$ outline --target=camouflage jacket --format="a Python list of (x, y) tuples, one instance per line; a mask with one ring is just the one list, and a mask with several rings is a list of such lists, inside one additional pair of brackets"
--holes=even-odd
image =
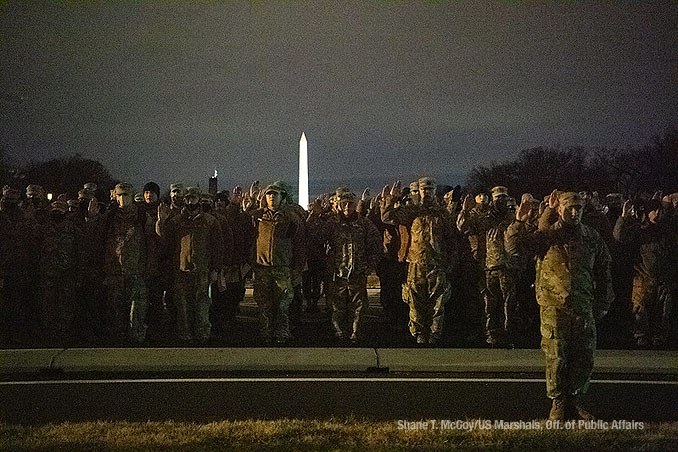
[(221, 247), (222, 265), (229, 266), (238, 263), (234, 259), (234, 245), (233, 226), (235, 226), (229, 218), (220, 211), (211, 211), (209, 214), (215, 217), (219, 223), (222, 236)]
[(50, 221), (43, 229), (44, 233), (40, 253), (39, 270), (42, 283), (51, 282), (64, 283), (68, 280), (77, 278), (79, 269), (79, 245), (81, 242), (81, 236), (80, 232), (73, 224), (70, 220), (66, 219), (59, 224), (55, 224)]
[(220, 224), (216, 218), (210, 214), (201, 212), (192, 215), (185, 207), (181, 213), (163, 222), (158, 220), (156, 224), (156, 231), (158, 235), (166, 239), (166, 243), (170, 251), (172, 267), (175, 271), (197, 273), (206, 273), (220, 269), (223, 262), (223, 237)]
[(383, 241), (383, 252), (385, 257), (391, 260), (397, 260), (401, 262), (405, 262), (407, 250), (402, 245), (402, 237), (403, 233), (407, 237), (407, 228), (397, 225), (386, 224), (381, 219), (380, 211), (376, 209), (368, 210), (367, 216), (381, 233)]
[(327, 220), (323, 229), (323, 241), (328, 245), (328, 263), (331, 272), (334, 277), (345, 279), (350, 279), (354, 277), (366, 276), (371, 269), (375, 268), (377, 261), (382, 255), (381, 235), (372, 221), (356, 213), (355, 218), (346, 218), (336, 212)]
[(617, 220), (613, 233), (616, 240), (628, 246), (633, 250), (634, 258), (634, 270), (636, 274), (640, 274), (654, 281), (658, 284), (675, 283), (678, 264), (676, 257), (677, 250), (671, 240), (669, 226), (666, 222), (657, 225), (647, 222), (643, 223), (635, 218), (625, 218), (621, 216)]
[(507, 257), (504, 246), (504, 234), (507, 228), (512, 223), (512, 218), (507, 215), (502, 215), (492, 210), (485, 212), (480, 211), (475, 208), (468, 212), (461, 211), (457, 218), (457, 227), (461, 233), (468, 236), (472, 254), (475, 259), (483, 264), (486, 270), (506, 269), (507, 261)]
[(330, 215), (325, 213), (319, 214), (315, 213), (307, 217), (305, 226), (306, 232), (306, 255), (309, 267), (312, 266), (324, 265), (326, 257), (325, 228)]
[(610, 271), (611, 258), (606, 244), (595, 230), (583, 224), (568, 228), (559, 219), (553, 226), (541, 221), (539, 231), (527, 223), (517, 222), (512, 229), (511, 240), (518, 240), (517, 246), (523, 249), (525, 254), (537, 255), (536, 276), (536, 294), (538, 303), (542, 306), (562, 308), (579, 315), (598, 315), (608, 310), (614, 296)]
[(504, 234), (504, 247), (506, 258), (506, 267), (515, 273), (525, 270), (530, 265), (534, 266), (534, 256), (530, 254), (527, 250), (520, 246), (521, 235), (525, 229), (533, 233), (538, 227), (529, 223), (524, 223), (514, 220), (508, 227)]
[(419, 205), (409, 205), (396, 207), (391, 203), (382, 203), (381, 218), (385, 224), (401, 225), (407, 228), (409, 241), (405, 244), (406, 248), (406, 261), (411, 263), (440, 266), (450, 273), (457, 268), (459, 263), (460, 237), (451, 217), (446, 209), (437, 205), (426, 207)]
[(241, 205), (231, 203), (223, 209), (217, 209), (216, 213), (222, 215), (230, 226), (232, 237), (231, 257), (225, 259), (232, 264), (244, 264), (248, 262), (250, 258), (250, 250), (253, 244), (254, 237), (251, 222), (251, 217), (241, 209)]
[(255, 233), (255, 240), (252, 260), (254, 264), (264, 266), (289, 267), (299, 271), (303, 270), (303, 240), (299, 216), (288, 207), (284, 206), (275, 211), (265, 208), (261, 208), (248, 212), (251, 216)]
[(145, 213), (137, 208), (126, 212), (116, 207), (107, 211), (100, 217), (88, 222), (88, 227), (94, 227), (94, 237), (100, 237), (95, 242), (104, 248), (99, 255), (103, 258), (103, 269), (106, 275), (113, 276), (141, 276), (145, 273), (146, 257), (146, 243), (144, 231)]
[(486, 253), (486, 232), (489, 227), (489, 213), (485, 210), (480, 210), (477, 206), (469, 211), (462, 211), (458, 214), (456, 224), (459, 231), (467, 237), (473, 258), (484, 266)]
[(144, 231), (146, 242), (146, 275), (158, 275), (161, 270), (160, 264), (163, 248), (163, 244), (160, 237), (156, 233), (157, 207), (144, 206), (145, 218), (144, 227)]
[(10, 214), (0, 210), (0, 230), (2, 234), (0, 241), (0, 275), (4, 278), (15, 277), (13, 278), (23, 279), (35, 272), (36, 255), (32, 252), (40, 247), (34, 245), (39, 242), (40, 235), (34, 222), (26, 220), (19, 210), (16, 214)]

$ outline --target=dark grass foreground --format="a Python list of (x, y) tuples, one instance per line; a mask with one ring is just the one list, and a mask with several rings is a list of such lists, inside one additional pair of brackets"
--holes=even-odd
[(311, 450), (335, 451), (352, 450), (576, 450), (618, 451), (623, 450), (654, 451), (678, 450), (678, 423), (644, 424), (643, 430), (504, 430), (498, 429), (465, 431), (461, 430), (410, 430), (398, 429), (398, 422), (375, 422), (351, 419), (323, 421), (282, 420), (272, 421), (228, 421), (203, 424), (164, 422), (133, 423), (129, 422), (101, 422), (53, 424), (35, 427), (29, 427), (0, 424), (0, 450), (74, 451), (79, 450), (160, 450), (164, 451), (203, 450), (278, 450), (282, 451)]

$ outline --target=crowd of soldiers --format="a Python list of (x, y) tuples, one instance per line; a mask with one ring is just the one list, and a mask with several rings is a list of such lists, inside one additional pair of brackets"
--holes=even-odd
[[(5, 186), (0, 203), (0, 323), (2, 345), (32, 344), (38, 338), (50, 344), (79, 344), (132, 345), (173, 341), (183, 344), (217, 343), (231, 334), (250, 278), (259, 315), (259, 342), (287, 344), (304, 312), (317, 312), (319, 302), (324, 296), (328, 323), (339, 345), (364, 342), (365, 314), (368, 308), (367, 277), (374, 271), (378, 277), (386, 334), (411, 335), (413, 344), (436, 346), (454, 333), (458, 346), (527, 347), (538, 345), (555, 357), (561, 344), (559, 325), (567, 321), (579, 341), (596, 342), (594, 323), (613, 346), (656, 348), (676, 346), (674, 299), (678, 282), (678, 194), (630, 201), (615, 193), (602, 198), (596, 193), (555, 191), (541, 200), (524, 193), (518, 202), (501, 186), (462, 197), (459, 188), (443, 193), (434, 179), (424, 177), (403, 188), (398, 181), (372, 198), (368, 189), (358, 196), (345, 186), (316, 199), (306, 210), (293, 201), (290, 187), (280, 180), (261, 190), (257, 182), (245, 191), (238, 187), (214, 196), (180, 183), (171, 184), (167, 202), (160, 202), (160, 186), (150, 181), (137, 193), (130, 184), (120, 183), (104, 195), (94, 183), (86, 184), (75, 199), (63, 194), (50, 202), (41, 186), (29, 185), (24, 192)], [(578, 233), (545, 234), (553, 228), (568, 231), (574, 215)], [(579, 317), (565, 319), (560, 312), (564, 306)]]

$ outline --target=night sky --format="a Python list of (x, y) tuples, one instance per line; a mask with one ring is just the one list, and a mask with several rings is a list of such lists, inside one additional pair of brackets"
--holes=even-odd
[(26, 5), (24, 1), (0, 2), (0, 140), (12, 164), (78, 154), (101, 161), (114, 175), (140, 186), (144, 181), (202, 183), (217, 167), (222, 181), (296, 179), (298, 140), (304, 130), (309, 140), (310, 180), (382, 176), (387, 179), (431, 174), (456, 184), (475, 165), (513, 158), (522, 149), (542, 145), (627, 147), (640, 145), (678, 123), (678, 3), (607, 2), (603, 5), (516, 6), (508, 2), (309, 2), (273, 1), (241, 2), (141, 2), (50, 2), (50, 6)]

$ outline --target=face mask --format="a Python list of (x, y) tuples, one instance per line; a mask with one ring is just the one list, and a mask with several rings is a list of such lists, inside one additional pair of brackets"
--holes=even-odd
[(190, 204), (186, 203), (186, 207), (189, 211), (194, 212), (200, 209), (200, 207), (201, 207), (199, 203), (194, 204)]
[(203, 203), (205, 204), (201, 204), (202, 207), (202, 211), (207, 213), (211, 211), (211, 205), (207, 203)]

